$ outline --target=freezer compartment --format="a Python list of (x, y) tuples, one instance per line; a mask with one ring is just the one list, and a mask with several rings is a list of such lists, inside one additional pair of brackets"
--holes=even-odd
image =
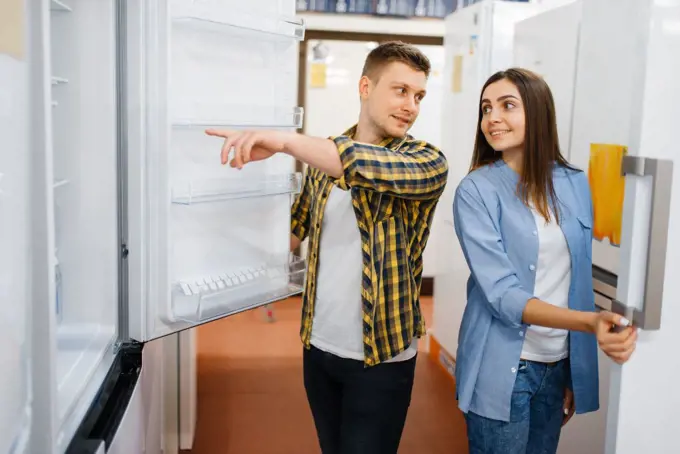
[(259, 197), (299, 193), (301, 186), (301, 173), (273, 175), (253, 181), (252, 179), (244, 179), (232, 180), (228, 179), (202, 180), (186, 182), (172, 189), (172, 200), (173, 204), (188, 205), (202, 203), (225, 201), (232, 199)]
[(267, 263), (245, 267), (235, 267), (223, 273), (218, 273), (200, 278), (175, 282), (172, 291), (172, 314), (176, 320), (180, 320), (195, 324), (258, 307), (302, 292), (306, 271), (306, 263), (304, 259), (286, 256), (270, 259)]

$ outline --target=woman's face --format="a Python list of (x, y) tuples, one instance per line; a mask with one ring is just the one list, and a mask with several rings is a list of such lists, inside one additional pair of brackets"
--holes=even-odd
[(481, 129), (487, 141), (495, 151), (522, 151), (524, 147), (525, 131), (525, 113), (520, 94), (516, 86), (508, 80), (504, 79), (491, 84), (484, 90), (480, 107), (482, 112)]

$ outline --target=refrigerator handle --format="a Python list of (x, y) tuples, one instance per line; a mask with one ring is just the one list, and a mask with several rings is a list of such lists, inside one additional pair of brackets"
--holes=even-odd
[(652, 178), (651, 201), (651, 209), (649, 223), (649, 233), (647, 242), (646, 263), (643, 297), (643, 306), (642, 310), (635, 309), (617, 300), (612, 300), (612, 311), (628, 318), (636, 327), (648, 330), (656, 330), (660, 329), (662, 307), (669, 222), (673, 171), (673, 162), (669, 160), (662, 160), (629, 155), (623, 157), (621, 172), (623, 176), (629, 175)]

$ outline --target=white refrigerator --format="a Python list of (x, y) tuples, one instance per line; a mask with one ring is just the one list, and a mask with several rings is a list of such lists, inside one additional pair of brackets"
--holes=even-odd
[[(680, 401), (676, 383), (680, 365), (674, 328), (680, 320), (677, 285), (673, 280), (678, 273), (676, 228), (680, 211), (677, 160), (679, 156), (673, 133), (680, 106), (680, 92), (675, 81), (680, 75), (680, 4), (671, 1), (635, 0), (574, 0), (547, 2), (548, 8), (515, 23), (511, 64), (529, 68), (546, 77), (555, 97), (562, 150), (572, 163), (590, 173), (596, 211), (594, 228), (601, 237), (604, 203), (620, 204), (620, 236), (593, 240), (593, 278), (596, 306), (625, 314), (640, 328), (637, 349), (630, 362), (620, 367), (600, 353), (600, 411), (586, 415), (576, 415), (564, 429), (559, 450), (561, 454), (590, 453), (625, 454), (638, 452), (677, 453), (677, 420), (673, 412)], [(614, 154), (624, 146), (627, 155), (607, 167), (614, 172), (604, 176), (595, 155), (603, 150)], [(458, 140), (447, 145), (453, 153), (459, 153), (469, 160), (475, 131), (467, 131), (468, 143)], [(452, 268), (460, 272), (450, 282), (464, 282), (469, 273), (454, 252)], [(464, 301), (465, 290), (462, 284), (441, 295), (451, 301)], [(606, 198), (607, 190), (622, 191), (621, 200)], [(486, 35), (492, 37), (500, 33), (493, 27)], [(477, 115), (468, 115), (473, 129)], [(462, 311), (462, 306), (450, 304), (453, 309)], [(476, 110), (478, 99), (470, 100)]]
[(497, 71), (511, 67), (513, 63), (513, 37), (516, 23), (547, 8), (542, 4), (491, 0), (485, 0), (459, 9), (445, 18), (445, 64), (441, 122), (442, 142), (440, 147), (449, 162), (449, 176), (446, 189), (438, 206), (433, 240), (437, 245), (436, 254), (437, 274), (434, 286), (434, 335), (445, 350), (455, 357), (458, 344), (458, 334), (463, 315), (466, 283), (469, 272), (463, 253), (455, 237), (452, 205), (454, 190), (467, 173), (473, 151), (481, 88), (488, 77)]
[[(595, 229), (604, 217), (599, 209), (608, 202), (603, 196), (609, 187), (622, 193), (620, 216), (620, 238), (612, 242), (608, 237), (593, 243), (594, 280), (596, 304), (628, 316), (640, 329), (638, 344), (632, 360), (621, 367), (610, 362), (607, 394), (602, 396), (603, 408), (600, 414), (604, 435), (596, 437), (598, 452), (625, 454), (645, 451), (663, 454), (677, 452), (677, 423), (672, 409), (680, 403), (676, 377), (680, 370), (675, 328), (680, 320), (680, 307), (675, 302), (678, 297), (677, 277), (680, 264), (675, 253), (679, 250), (677, 224), (680, 213), (680, 183), (677, 162), (679, 155), (675, 138), (676, 119), (680, 113), (680, 90), (675, 82), (680, 76), (680, 7), (678, 2), (643, 0), (588, 0), (582, 2), (571, 142), (571, 161), (580, 166), (594, 171), (591, 184), (595, 205)], [(627, 149), (617, 170), (618, 176), (603, 186), (593, 143), (600, 148), (612, 144)]]
[[(295, 18), (295, 0), (44, 0), (26, 3), (32, 75), (31, 82), (32, 181), (33, 185), (32, 286), (31, 389), (33, 393), (29, 453), (94, 452), (158, 452), (163, 422), (159, 422), (159, 352), (151, 341), (300, 293), (305, 279), (305, 261), (289, 253), (290, 206), (302, 183), (291, 158), (282, 155), (239, 171), (220, 164), (221, 141), (204, 135), (205, 128), (274, 128), (292, 131), (301, 127), (303, 112), (296, 104), (298, 42), (304, 38), (304, 24)], [(14, 407), (22, 409), (26, 399), (17, 393)], [(19, 391), (24, 372), (10, 385)], [(9, 161), (19, 172), (26, 164)], [(21, 272), (14, 259), (12, 273)], [(20, 128), (11, 129), (20, 138)], [(18, 331), (22, 318), (13, 325)]]

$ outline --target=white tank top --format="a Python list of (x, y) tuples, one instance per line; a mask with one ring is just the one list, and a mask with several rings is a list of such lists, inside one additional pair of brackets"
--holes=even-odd
[[(559, 307), (567, 308), (571, 276), (571, 259), (567, 243), (561, 228), (555, 221), (554, 215), (549, 224), (537, 211), (532, 209), (536, 223), (536, 231), (539, 241), (539, 250), (535, 273), (536, 273), (534, 295), (541, 300)], [(527, 360), (542, 362), (554, 362), (568, 357), (569, 351), (567, 330), (556, 329), (532, 325), (527, 329), (521, 357)]]

